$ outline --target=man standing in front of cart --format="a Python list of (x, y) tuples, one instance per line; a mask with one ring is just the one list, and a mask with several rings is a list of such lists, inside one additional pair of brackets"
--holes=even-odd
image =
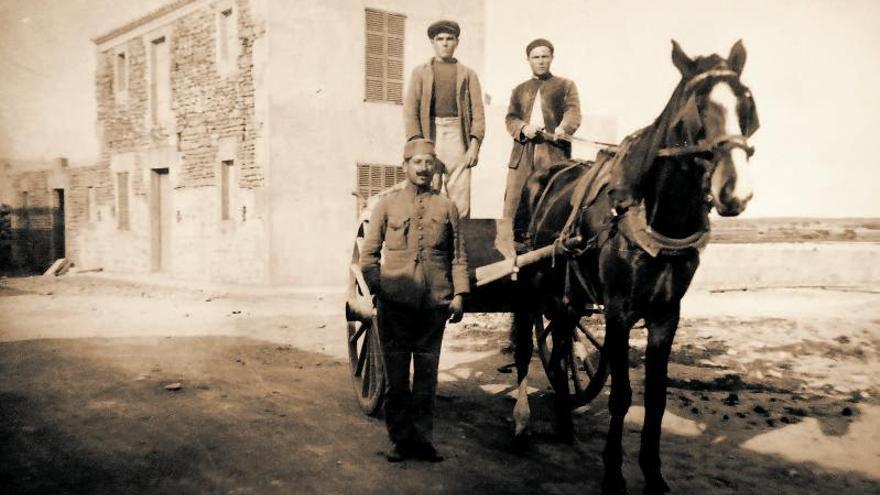
[[(434, 142), (424, 139), (415, 139), (405, 144), (403, 165), (407, 180), (405, 186), (392, 192), (380, 200), (372, 213), (361, 257), (361, 268), (369, 290), (377, 297), (379, 332), (387, 380), (385, 395), (385, 420), (392, 447), (385, 455), (389, 463), (411, 458), (438, 462), (443, 460), (432, 444), (433, 418), (440, 349), (446, 321), (457, 322), (462, 318), (464, 294), (470, 292), (464, 243), (459, 228), (459, 214), (453, 201), (437, 193), (432, 186), (436, 162)], [(413, 365), (412, 388), (410, 388), (410, 361)]]
[(442, 20), (430, 25), (426, 31), (436, 54), (430, 61), (414, 68), (404, 100), (404, 116), (407, 141), (421, 138), (434, 140), (436, 148), (437, 157), (445, 169), (439, 171), (447, 194), (455, 203), (462, 218), (470, 218), (470, 169), (477, 164), (480, 147), (485, 132), (484, 109), (480, 84), (475, 72), (457, 61), (453, 56), (459, 42), (460, 28), (456, 21)]
[(520, 251), (528, 249), (530, 241), (528, 230), (532, 203), (546, 181), (546, 176), (551, 166), (571, 157), (571, 145), (568, 139), (578, 128), (581, 122), (580, 103), (577, 89), (573, 81), (553, 75), (550, 70), (554, 54), (554, 45), (546, 39), (535, 39), (526, 46), (527, 59), (533, 74), (531, 78), (516, 87), (512, 92), (505, 124), (514, 141), (509, 164), (503, 216), (514, 220), (514, 237)]

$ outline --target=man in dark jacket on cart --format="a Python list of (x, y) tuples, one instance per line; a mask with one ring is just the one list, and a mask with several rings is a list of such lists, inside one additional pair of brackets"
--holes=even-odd
[(581, 122), (580, 103), (577, 89), (573, 81), (553, 75), (549, 70), (554, 54), (554, 46), (549, 40), (535, 39), (526, 46), (527, 59), (533, 74), (531, 78), (517, 86), (512, 92), (506, 120), (506, 126), (513, 139), (513, 148), (510, 156), (503, 216), (514, 219), (514, 239), (521, 244), (528, 241), (528, 227), (531, 203), (544, 184), (549, 167), (571, 157), (570, 136), (577, 130)]
[[(385, 454), (389, 462), (398, 462), (408, 457), (437, 462), (443, 460), (432, 444), (433, 416), (440, 349), (446, 321), (456, 322), (462, 319), (463, 295), (470, 291), (464, 242), (460, 234), (458, 209), (452, 200), (436, 192), (432, 187), (436, 158), (433, 141), (418, 138), (405, 144), (403, 165), (408, 181), (403, 188), (395, 190), (380, 200), (372, 213), (361, 257), (361, 268), (368, 287), (377, 298), (379, 331), (386, 373), (385, 417), (392, 448)], [(410, 364), (412, 360), (414, 372), (410, 389)]]

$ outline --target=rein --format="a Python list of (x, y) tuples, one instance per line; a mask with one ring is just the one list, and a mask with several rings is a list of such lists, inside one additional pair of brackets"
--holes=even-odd
[[(748, 144), (747, 138), (742, 135), (723, 135), (711, 140), (701, 140), (697, 143), (693, 145), (677, 146), (661, 148), (657, 151), (657, 156), (662, 157), (674, 157), (711, 152), (717, 148), (723, 146), (729, 146), (732, 148), (741, 148), (751, 157), (754, 152), (754, 148)], [(572, 142), (582, 142), (599, 146), (604, 148), (613, 153), (618, 153), (621, 149), (620, 145), (574, 136), (565, 136), (557, 139)]]

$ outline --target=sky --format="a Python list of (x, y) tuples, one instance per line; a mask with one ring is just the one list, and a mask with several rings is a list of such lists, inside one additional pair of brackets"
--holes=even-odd
[(64, 156), (75, 162), (92, 160), (99, 152), (95, 129), (96, 116), (94, 79), (95, 67), (95, 46), (90, 39), (165, 5), (169, 0), (27, 0), (0, 0), (0, 122), (0, 157), (27, 160), (49, 159)]
[(534, 37), (548, 37), (557, 47), (552, 72), (577, 82), (583, 114), (617, 119), (617, 139), (649, 123), (661, 112), (680, 76), (670, 61), (672, 39), (676, 39), (690, 56), (728, 53), (735, 40), (742, 39), (749, 55), (741, 78), (753, 90), (762, 127), (750, 141), (754, 146), (755, 197), (744, 216), (880, 216), (880, 169), (876, 146), (880, 127), (880, 0), (759, 0), (591, 1), (555, 0), (540, 10), (509, 8), (510, 2), (489, 2), (484, 86), (494, 101), (506, 102), (511, 88), (529, 76), (523, 47)]
[[(649, 123), (661, 111), (679, 77), (670, 61), (671, 39), (677, 39), (689, 55), (727, 54), (735, 40), (742, 38), (749, 55), (742, 78), (754, 94), (762, 126), (753, 139), (756, 194), (746, 216), (880, 217), (880, 177), (875, 150), (880, 124), (880, 0), (721, 0), (710, 2), (699, 0), (557, 0), (543, 4), (522, 0), (486, 0), (485, 54), (480, 78), (494, 106), (504, 106), (513, 87), (529, 76), (523, 46), (534, 37), (549, 37), (557, 48), (552, 72), (573, 79), (579, 88), (584, 115), (616, 122), (616, 139)], [(169, 0), (0, 0), (0, 158), (45, 159), (66, 155), (74, 163), (91, 161), (96, 155), (94, 78), (95, 50), (91, 38), (166, 4)]]

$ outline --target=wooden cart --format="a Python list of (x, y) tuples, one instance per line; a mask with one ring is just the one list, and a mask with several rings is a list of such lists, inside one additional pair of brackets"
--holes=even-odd
[[(512, 312), (511, 304), (517, 268), (553, 256), (553, 245), (515, 257), (509, 220), (469, 219), (461, 222), (470, 268), (472, 291), (464, 304), (468, 313)], [(363, 242), (369, 227), (369, 213), (377, 198), (373, 197), (362, 213), (356, 233), (351, 259), (346, 315), (350, 369), (356, 396), (362, 410), (369, 415), (375, 414), (381, 407), (385, 381), (377, 321), (371, 295), (360, 270), (360, 259)], [(602, 352), (604, 329), (599, 306), (582, 307), (582, 317), (573, 335), (572, 353), (565, 358), (573, 407), (583, 406), (597, 396), (602, 389), (608, 377), (607, 361)], [(548, 368), (552, 347), (552, 338), (547, 330), (549, 321), (546, 317), (537, 319), (534, 329), (537, 351), (546, 372)]]

